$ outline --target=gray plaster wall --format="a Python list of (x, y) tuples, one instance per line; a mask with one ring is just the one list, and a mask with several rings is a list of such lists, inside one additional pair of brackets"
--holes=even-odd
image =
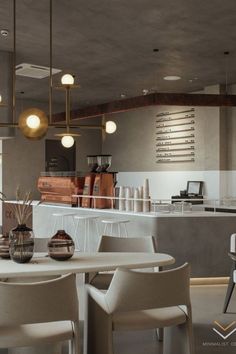
[(163, 106), (154, 106), (116, 114), (108, 115), (106, 119), (115, 121), (117, 125), (117, 131), (112, 135), (107, 135), (103, 145), (103, 154), (111, 153), (113, 157), (112, 162), (112, 169), (119, 171), (182, 171), (219, 170), (220, 158), (220, 109), (213, 107), (195, 107), (195, 161), (193, 162), (156, 164), (156, 136), (155, 132), (156, 122), (156, 115), (161, 112), (174, 112), (188, 109), (190, 107), (171, 106), (173, 107)]
[[(227, 170), (236, 170), (236, 107), (226, 107), (225, 110), (227, 118), (227, 145), (226, 143), (227, 149)], [(229, 93), (234, 94), (236, 94), (236, 85), (231, 85)]]

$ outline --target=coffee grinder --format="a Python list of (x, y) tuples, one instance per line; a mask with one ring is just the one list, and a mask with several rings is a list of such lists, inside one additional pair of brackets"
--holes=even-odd
[[(98, 167), (97, 156), (98, 155), (87, 155), (87, 160), (90, 172), (85, 176), (85, 179), (83, 191), (83, 195), (91, 196), (93, 193), (93, 189), (96, 173)], [(90, 198), (82, 197), (82, 199), (81, 206), (84, 207), (90, 208), (92, 204), (92, 199)]]
[[(108, 172), (107, 169), (111, 166), (111, 162), (112, 156), (110, 155), (98, 155), (97, 158), (98, 167), (93, 186), (93, 196), (97, 196), (114, 197), (114, 189), (116, 182), (116, 172)], [(112, 208), (113, 206), (113, 200), (111, 199), (98, 198), (94, 198), (92, 203), (92, 207), (101, 209), (106, 208)]]

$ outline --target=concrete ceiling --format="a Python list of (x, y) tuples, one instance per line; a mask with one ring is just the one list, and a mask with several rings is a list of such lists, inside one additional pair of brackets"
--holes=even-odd
[[(154, 92), (189, 92), (199, 90), (205, 86), (225, 82), (225, 60), (224, 51), (230, 51), (228, 58), (228, 82), (236, 82), (236, 7), (235, 0), (125, 0), (53, 0), (53, 67), (68, 71), (74, 74), (81, 87), (73, 93), (73, 105), (78, 108), (120, 99), (120, 94), (124, 93), (129, 97), (141, 95), (144, 88)], [(17, 65), (24, 62), (49, 66), (49, 0), (17, 0)], [(46, 101), (48, 96), (48, 79), (37, 80), (17, 77), (17, 96), (22, 90), (24, 99)], [(0, 50), (12, 51), (12, 0), (0, 0), (0, 23), (1, 29), (9, 28), (10, 34), (7, 38), (0, 37)], [(162, 80), (165, 75), (178, 75), (183, 78), (175, 83)], [(62, 102), (64, 98), (61, 92), (54, 92), (54, 102)], [(153, 52), (153, 48), (158, 48), (159, 52)], [(58, 74), (54, 80), (59, 81)]]

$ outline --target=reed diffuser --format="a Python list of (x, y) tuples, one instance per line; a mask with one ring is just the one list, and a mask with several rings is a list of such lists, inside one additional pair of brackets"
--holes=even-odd
[[(17, 222), (17, 226), (9, 232), (9, 250), (10, 256), (12, 260), (18, 263), (25, 263), (30, 261), (33, 256), (34, 250), (34, 234), (31, 228), (26, 226), (28, 220), (32, 213), (32, 201), (31, 192), (21, 192), (19, 186), (16, 191), (16, 203), (9, 203), (9, 206)], [(2, 192), (0, 199), (4, 202), (6, 202), (6, 197)]]

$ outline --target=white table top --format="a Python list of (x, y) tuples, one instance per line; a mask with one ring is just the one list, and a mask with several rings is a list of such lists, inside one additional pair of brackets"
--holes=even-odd
[(173, 264), (175, 260), (172, 256), (160, 253), (76, 253), (70, 260), (64, 261), (55, 261), (45, 255), (35, 253), (35, 255), (29, 263), (21, 264), (16, 263), (11, 260), (0, 259), (0, 278), (22, 277), (26, 277), (50, 275), (57, 275), (71, 273), (86, 273), (100, 271), (107, 271), (116, 269), (118, 267), (123, 267), (132, 269), (139, 268), (148, 268), (158, 266), (164, 266)]

